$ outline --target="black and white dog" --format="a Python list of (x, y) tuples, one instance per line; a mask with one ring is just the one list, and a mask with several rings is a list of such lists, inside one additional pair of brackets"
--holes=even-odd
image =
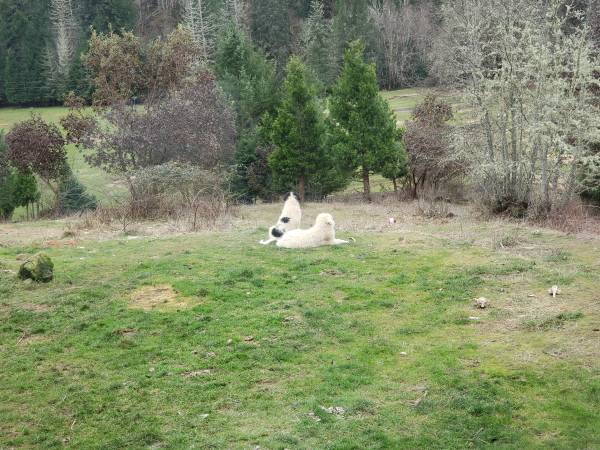
[(284, 205), (278, 221), (276, 225), (270, 227), (268, 238), (259, 242), (262, 244), (267, 245), (283, 236), (285, 232), (296, 229), (300, 227), (301, 219), (302, 214), (300, 204), (296, 195), (294, 192), (289, 192), (284, 199)]

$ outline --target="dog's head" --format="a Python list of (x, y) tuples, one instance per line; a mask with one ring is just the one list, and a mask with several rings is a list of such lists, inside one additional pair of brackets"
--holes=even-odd
[(288, 200), (291, 197), (297, 201), (298, 201), (298, 197), (295, 192), (291, 191), (287, 193), (286, 193), (284, 197), (284, 202)]
[(324, 228), (332, 228), (336, 225), (335, 224), (334, 220), (331, 214), (327, 213), (322, 213), (317, 216), (316, 220), (316, 224), (321, 227)]

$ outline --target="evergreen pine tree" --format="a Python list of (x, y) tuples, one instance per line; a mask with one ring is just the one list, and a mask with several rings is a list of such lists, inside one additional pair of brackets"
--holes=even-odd
[(283, 68), (288, 58), (292, 51), (292, 36), (290, 28), (290, 23), (289, 0), (262, 0), (251, 2), (250, 10), (251, 18), (251, 35), (253, 40), (260, 47), (265, 50), (268, 55), (276, 60), (279, 68)]
[(335, 55), (335, 62), (337, 67), (341, 66), (343, 57), (346, 49), (349, 43), (356, 40), (362, 41), (366, 49), (367, 58), (370, 60), (376, 60), (375, 43), (375, 29), (369, 13), (369, 0), (336, 0), (335, 7), (335, 14), (333, 18), (333, 40), (336, 48)]
[(107, 33), (111, 30), (119, 31), (124, 30), (132, 30), (135, 25), (135, 5), (133, 1), (129, 0), (79, 0), (80, 22), (85, 30), (91, 27), (99, 33)]
[(374, 64), (367, 64), (364, 60), (364, 45), (359, 41), (353, 41), (345, 52), (344, 65), (330, 100), (330, 107), (333, 141), (342, 161), (346, 163), (348, 169), (353, 170), (360, 169), (365, 199), (370, 201), (370, 173), (380, 172), (398, 150), (396, 142), (401, 137), (396, 127), (396, 120), (388, 104), (379, 93)]
[(331, 22), (324, 17), (324, 8), (322, 0), (312, 0), (311, 5), (310, 14), (304, 24), (301, 37), (302, 53), (305, 64), (312, 71), (319, 82), (321, 88), (328, 88), (333, 83), (336, 70), (334, 59), (335, 50), (334, 46)]
[(49, 39), (49, 31), (47, 15), (48, 5), (47, 0), (4, 0), (0, 5), (0, 13), (3, 17), (3, 25), (0, 29), (0, 56), (3, 60), (3, 74), (4, 96), (7, 103), (22, 105), (46, 102), (50, 100), (46, 84), (44, 61), (44, 50)]
[(254, 47), (251, 41), (240, 28), (231, 23), (226, 25), (218, 42), (215, 58), (215, 69), (219, 83), (235, 106), (238, 137), (235, 156), (236, 170), (233, 182), (233, 188), (241, 201), (252, 201), (255, 197), (272, 198), (271, 175), (266, 162), (271, 147), (259, 123), (265, 114), (273, 113), (278, 101), (278, 85), (275, 72), (275, 65), (269, 61), (261, 50)]
[(283, 85), (282, 100), (271, 126), (271, 135), (275, 148), (269, 158), (269, 165), (276, 179), (286, 190), (292, 187), (297, 188), (300, 200), (304, 200), (308, 182), (328, 166), (324, 152), (325, 127), (323, 117), (318, 105), (315, 91), (309, 80), (306, 68), (297, 57), (292, 57), (287, 66), (287, 74)]
[(97, 205), (97, 201), (95, 197), (87, 192), (86, 189), (70, 170), (69, 168), (59, 186), (59, 202), (60, 212), (64, 214), (96, 209)]

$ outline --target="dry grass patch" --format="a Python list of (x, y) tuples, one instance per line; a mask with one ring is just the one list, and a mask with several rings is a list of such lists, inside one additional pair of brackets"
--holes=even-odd
[(51, 310), (52, 306), (45, 304), (26, 302), (19, 305), (22, 309), (29, 311), (36, 312), (47, 312)]
[(18, 340), (16, 344), (19, 346), (23, 346), (35, 344), (44, 343), (51, 339), (47, 336), (39, 334), (31, 334), (24, 332)]
[(145, 286), (136, 290), (129, 295), (129, 307), (135, 309), (140, 309), (148, 311), (153, 310), (174, 310), (187, 309), (196, 305), (198, 301), (188, 297), (180, 297), (171, 285), (164, 284), (153, 286)]

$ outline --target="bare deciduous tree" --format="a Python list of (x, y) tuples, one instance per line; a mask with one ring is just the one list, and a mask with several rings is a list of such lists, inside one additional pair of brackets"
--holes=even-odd
[(418, 66), (425, 61), (427, 52), (431, 45), (433, 32), (431, 7), (427, 4), (413, 5), (405, 2), (403, 6), (399, 6), (392, 0), (386, 0), (371, 7), (370, 14), (378, 30), (378, 34), (380, 50), (383, 57), (385, 84), (388, 89), (406, 85), (414, 80)]

